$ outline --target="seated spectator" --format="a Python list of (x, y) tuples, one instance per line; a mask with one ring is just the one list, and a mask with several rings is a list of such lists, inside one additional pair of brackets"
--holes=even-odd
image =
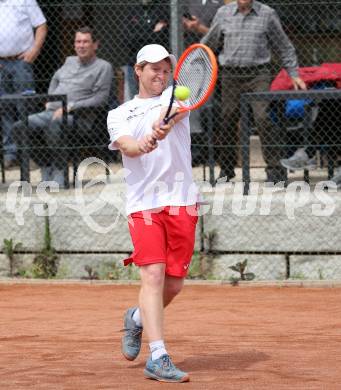
[(316, 144), (318, 138), (313, 128), (309, 129), (309, 133), (303, 138), (303, 124), (306, 113), (307, 107), (310, 106), (311, 114), (311, 127), (312, 127), (318, 115), (319, 107), (310, 99), (290, 99), (285, 102), (284, 115), (287, 125), (287, 142), (289, 147), (291, 144), (302, 145), (296, 149), (289, 148), (288, 153), (291, 156), (280, 160), (281, 165), (290, 171), (301, 170), (313, 170), (317, 168), (316, 151), (316, 147), (305, 145), (306, 142), (310, 145)]
[[(53, 75), (48, 92), (50, 94), (66, 94), (68, 99), (67, 112), (68, 125), (73, 126), (73, 111), (80, 108), (103, 106), (107, 104), (112, 83), (113, 73), (111, 64), (106, 61), (95, 57), (98, 46), (98, 41), (91, 28), (83, 27), (76, 31), (74, 45), (76, 56), (67, 57), (63, 66)], [(66, 161), (63, 157), (63, 144), (62, 121), (63, 109), (60, 102), (51, 102), (46, 104), (46, 110), (29, 116), (28, 121), (28, 129), (30, 136), (30, 146), (35, 152), (31, 157), (40, 165), (42, 173), (42, 180), (55, 181), (62, 187), (65, 185), (63, 171)], [(81, 117), (78, 126), (84, 132), (89, 132), (96, 114), (90, 109), (89, 112)], [(16, 137), (20, 137), (21, 122), (17, 122), (14, 127)], [(40, 152), (38, 147), (42, 139), (47, 147)]]
[[(316, 151), (319, 150), (323, 154), (327, 151), (327, 157), (337, 162), (333, 164), (337, 167), (331, 180), (335, 181), (338, 186), (341, 185), (341, 176), (338, 168), (339, 164), (337, 155), (339, 151), (341, 118), (341, 103), (337, 100), (332, 102), (327, 99), (323, 99), (316, 105), (311, 105), (312, 113), (312, 123), (306, 138), (302, 140), (302, 133), (301, 136), (301, 141), (298, 142), (301, 146), (288, 158), (281, 160), (281, 165), (291, 171), (302, 170), (309, 170), (316, 169), (317, 165), (316, 156)], [(311, 86), (312, 89), (333, 89), (337, 85), (332, 81), (320, 81)], [(297, 100), (295, 106), (299, 103), (304, 106), (304, 101)], [(301, 116), (301, 123), (305, 112), (304, 107)], [(297, 130), (301, 130), (303, 125)]]

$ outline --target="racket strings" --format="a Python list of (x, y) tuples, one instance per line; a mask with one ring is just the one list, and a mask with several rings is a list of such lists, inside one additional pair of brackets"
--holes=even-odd
[(207, 52), (201, 48), (197, 48), (189, 53), (182, 65), (177, 78), (177, 84), (186, 86), (191, 90), (191, 94), (188, 100), (182, 103), (187, 106), (193, 106), (199, 103), (206, 95), (212, 82), (213, 74), (213, 65)]

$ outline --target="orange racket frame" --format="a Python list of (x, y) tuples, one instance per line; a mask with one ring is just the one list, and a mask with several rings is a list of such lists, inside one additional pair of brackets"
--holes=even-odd
[(176, 67), (174, 73), (174, 79), (177, 83), (180, 70), (182, 65), (188, 56), (189, 53), (199, 48), (205, 50), (207, 54), (212, 65), (212, 77), (208, 88), (205, 94), (199, 102), (192, 106), (184, 106), (179, 100), (178, 103), (181, 107), (179, 112), (183, 112), (185, 111), (197, 109), (205, 103), (213, 92), (217, 81), (218, 73), (218, 66), (215, 54), (213, 52), (209, 47), (203, 44), (197, 43), (190, 46), (184, 51), (179, 59)]
[[(207, 101), (214, 90), (217, 81), (218, 75), (218, 66), (215, 54), (213, 52), (209, 47), (203, 44), (197, 43), (190, 46), (183, 52), (178, 61), (174, 71), (173, 82), (173, 92), (169, 107), (166, 115), (163, 121), (167, 123), (176, 115), (183, 112), (190, 111), (196, 109), (200, 107)], [(180, 102), (182, 101), (176, 100), (180, 107), (178, 108), (176, 113), (174, 113), (170, 116), (168, 116), (172, 107), (174, 99), (174, 93), (178, 80), (179, 74), (181, 70), (182, 65), (185, 61), (190, 53), (197, 49), (202, 49), (206, 52), (211, 63), (212, 64), (211, 79), (207, 90), (200, 100), (196, 104), (189, 106), (191, 105), (186, 106)]]

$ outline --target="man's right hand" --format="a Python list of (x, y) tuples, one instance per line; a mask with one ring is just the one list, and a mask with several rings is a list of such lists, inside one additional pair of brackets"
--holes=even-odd
[(29, 50), (20, 54), (18, 57), (21, 60), (30, 64), (34, 64), (33, 63), (39, 55), (40, 51), (37, 49), (33, 48)]
[(186, 30), (194, 31), (198, 31), (199, 21), (198, 17), (192, 16), (192, 19), (189, 19), (185, 17), (183, 17), (183, 23)]
[(200, 35), (204, 35), (209, 31), (209, 27), (200, 22), (200, 21), (196, 16), (192, 16), (192, 19), (189, 19), (184, 17), (183, 20), (184, 28), (187, 30), (195, 32)]

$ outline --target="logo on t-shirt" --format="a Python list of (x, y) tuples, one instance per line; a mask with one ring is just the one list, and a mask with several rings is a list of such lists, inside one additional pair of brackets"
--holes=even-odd
[[(126, 120), (129, 121), (137, 117), (140, 117), (145, 115), (150, 111), (154, 110), (154, 109), (162, 107), (162, 104), (159, 103), (152, 106), (148, 107), (146, 111), (142, 111), (135, 114), (129, 115)], [(142, 108), (140, 107), (134, 107), (133, 109), (129, 109), (129, 112), (133, 113), (134, 112), (139, 108)]]
[(135, 118), (140, 116), (144, 116), (144, 112), (140, 113), (128, 116), (127, 118), (127, 122), (128, 121)]

